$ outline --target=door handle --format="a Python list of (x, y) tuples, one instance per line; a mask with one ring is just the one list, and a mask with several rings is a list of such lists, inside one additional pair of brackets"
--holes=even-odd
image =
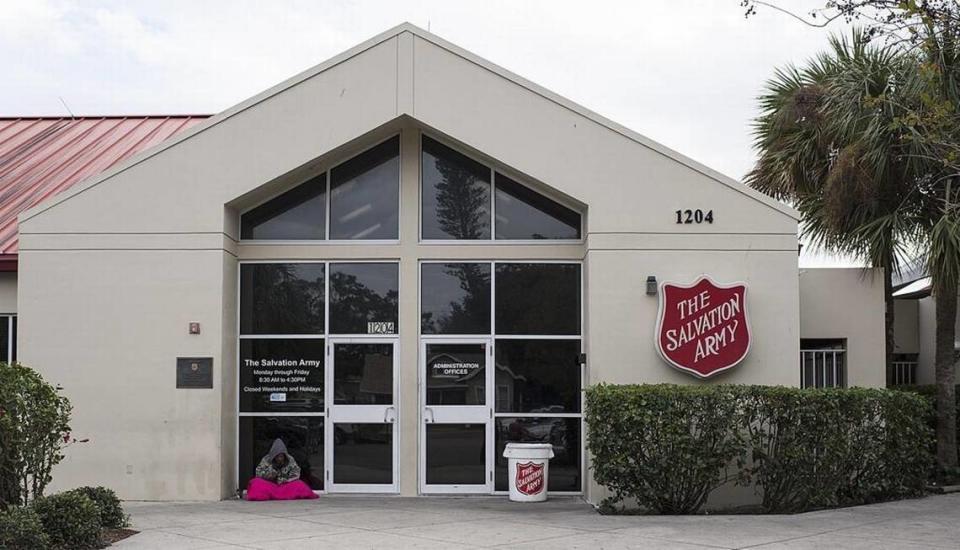
[[(435, 421), (434, 411), (430, 408), (425, 406), (424, 411), (424, 419), (425, 423), (431, 423)], [(429, 411), (430, 418), (428, 419), (426, 415)]]
[(385, 409), (384, 418), (384, 420), (385, 424), (386, 422), (393, 423), (395, 420), (395, 416), (393, 417), (390, 416), (390, 411), (394, 411), (395, 413), (395, 408), (392, 406), (390, 406)]

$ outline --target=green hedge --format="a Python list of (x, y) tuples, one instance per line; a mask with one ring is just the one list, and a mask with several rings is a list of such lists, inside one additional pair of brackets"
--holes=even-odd
[(26, 507), (11, 508), (5, 512), (0, 512), (0, 549), (15, 550), (44, 550), (50, 547), (50, 541), (43, 529), (43, 525), (38, 514), (32, 508)]
[(727, 467), (741, 451), (742, 443), (737, 428), (737, 401), (735, 388), (720, 386), (707, 387), (666, 385), (648, 386), (624, 386), (602, 385), (589, 388), (586, 393), (588, 436), (588, 447), (593, 456), (593, 468), (596, 481), (610, 489), (617, 501), (629, 497), (660, 513), (692, 513), (701, 507), (712, 490), (727, 480)]
[(37, 499), (29, 505), (39, 516), (52, 547), (59, 549), (87, 549), (100, 547), (101, 530), (99, 509), (92, 499), (79, 492), (69, 491)]
[(928, 443), (933, 437), (928, 424), (929, 404), (925, 399), (904, 392), (866, 389), (831, 389), (821, 390), (778, 387), (722, 385), (704, 386), (646, 385), (625, 386), (601, 385), (587, 389), (586, 423), (595, 479), (612, 491), (614, 500), (635, 499), (640, 506), (658, 513), (692, 513), (700, 509), (712, 491), (729, 479), (762, 491), (762, 508), (768, 512), (791, 512), (906, 497), (923, 493), (932, 457)]
[(102, 487), (91, 487), (87, 486), (72, 490), (71, 492), (82, 494), (92, 500), (99, 510), (100, 525), (104, 528), (113, 529), (126, 527), (129, 523), (128, 519), (123, 510), (121, 502), (114, 491), (108, 488)]

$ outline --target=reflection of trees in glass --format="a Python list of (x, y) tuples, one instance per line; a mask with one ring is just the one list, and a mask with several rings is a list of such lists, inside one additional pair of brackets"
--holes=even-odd
[(330, 307), (331, 331), (342, 334), (367, 334), (367, 321), (383, 321), (397, 323), (398, 311), (398, 292), (393, 288), (383, 295), (368, 287), (353, 274), (331, 270), (330, 279), (331, 302)]
[(251, 305), (253, 309), (251, 313), (256, 333), (294, 334), (324, 332), (324, 268), (322, 264), (256, 264), (243, 267), (252, 269), (253, 300)]
[[(422, 311), (422, 332), (428, 334), (487, 334), (490, 329), (490, 264), (472, 263), (460, 263), (458, 264), (444, 264), (444, 274), (457, 279), (463, 293), (458, 300), (450, 300), (447, 314), (434, 316), (434, 312)], [(422, 292), (430, 292), (429, 288), (423, 288)]]
[(438, 225), (446, 233), (455, 239), (484, 239), (489, 237), (489, 183), (478, 178), (474, 170), (460, 163), (451, 162), (438, 158), (434, 161), (436, 169), (442, 176), (442, 180), (435, 184), (436, 193)]

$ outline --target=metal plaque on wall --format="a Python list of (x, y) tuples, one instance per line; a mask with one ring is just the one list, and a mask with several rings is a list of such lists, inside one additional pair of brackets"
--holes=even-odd
[(178, 357), (176, 363), (177, 368), (176, 385), (177, 389), (213, 389), (213, 357)]

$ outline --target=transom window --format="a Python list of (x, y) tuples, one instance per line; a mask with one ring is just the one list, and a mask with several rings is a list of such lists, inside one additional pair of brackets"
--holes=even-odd
[(241, 238), (247, 240), (324, 240), (328, 238), (335, 240), (396, 240), (399, 234), (399, 209), (400, 145), (399, 136), (394, 136), (321, 174), (241, 215)]
[(495, 240), (580, 240), (582, 219), (578, 212), (455, 150), (436, 140), (424, 135), (421, 140), (421, 235), (423, 240), (491, 240), (491, 234)]

